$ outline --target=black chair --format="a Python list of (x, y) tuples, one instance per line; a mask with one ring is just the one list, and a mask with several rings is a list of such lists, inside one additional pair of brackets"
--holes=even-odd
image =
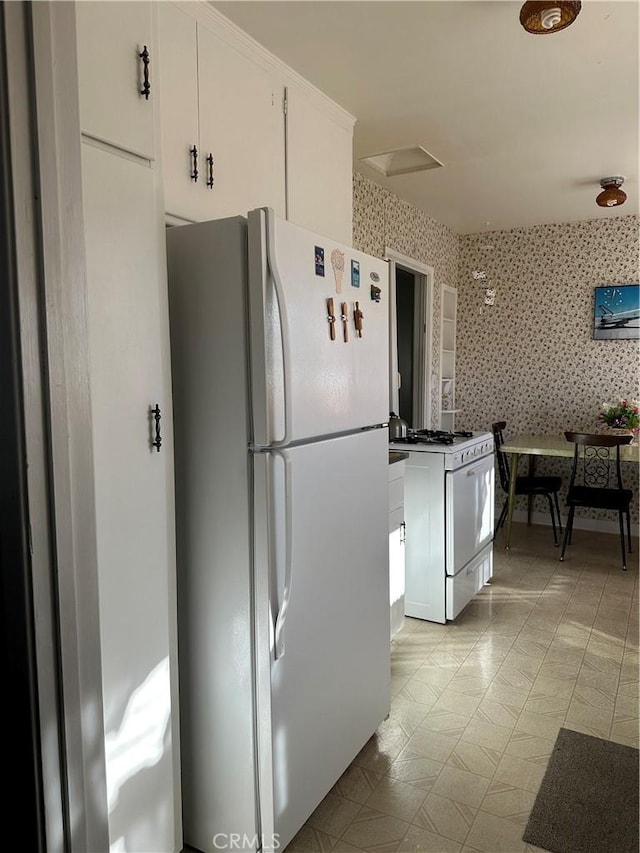
[[(531, 496), (536, 495), (544, 496), (548, 499), (555, 545), (559, 545), (556, 527), (556, 517), (554, 511), (554, 500), (560, 534), (562, 531), (562, 526), (558, 498), (558, 493), (562, 484), (562, 478), (554, 476), (517, 476), (515, 494)], [(510, 486), (510, 471), (509, 464), (506, 454), (501, 450), (504, 443), (503, 431), (506, 427), (506, 422), (502, 421), (493, 424), (492, 429), (500, 481), (503, 491), (508, 495), (496, 526), (494, 536), (505, 521), (508, 507), (508, 498)]]
[(631, 542), (630, 504), (633, 492), (623, 487), (620, 465), (620, 447), (629, 444), (632, 440), (632, 435), (611, 435), (565, 432), (566, 439), (574, 444), (574, 459), (567, 499), (569, 512), (560, 560), (564, 560), (567, 544), (571, 544), (572, 530), (576, 506), (598, 509), (605, 509), (618, 512), (622, 557), (622, 569), (626, 571), (626, 559), (624, 533), (624, 515), (627, 521), (628, 551), (632, 551)]

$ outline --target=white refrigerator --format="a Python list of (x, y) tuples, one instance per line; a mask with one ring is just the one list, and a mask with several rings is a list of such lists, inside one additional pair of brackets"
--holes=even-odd
[(167, 234), (175, 433), (182, 792), (185, 843), (202, 851), (225, 849), (283, 849), (388, 714), (390, 705), (388, 538), (388, 432), (388, 264), (282, 220), (265, 207), (241, 217), (170, 228)]

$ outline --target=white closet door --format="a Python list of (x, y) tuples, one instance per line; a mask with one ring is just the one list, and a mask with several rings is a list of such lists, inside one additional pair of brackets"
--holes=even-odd
[[(171, 641), (174, 617), (171, 590), (174, 576), (172, 422), (168, 360), (165, 271), (162, 261), (163, 235), (158, 217), (153, 170), (84, 143), (82, 155), (87, 273), (91, 403), (93, 427), (100, 618), (110, 843), (116, 849), (132, 851), (173, 851), (176, 820), (172, 740), (170, 670)], [(157, 403), (161, 410), (162, 447), (159, 453), (151, 445), (153, 433), (150, 409)]]
[[(150, 159), (155, 157), (154, 136), (154, 110), (158, 95), (158, 65), (153, 30), (153, 11), (151, 2), (110, 2), (96, 1), (75, 3), (76, 10), (81, 130), (103, 141)], [(144, 78), (142, 60), (139, 56), (146, 45), (150, 56), (149, 74), (151, 91), (148, 100), (141, 93)]]

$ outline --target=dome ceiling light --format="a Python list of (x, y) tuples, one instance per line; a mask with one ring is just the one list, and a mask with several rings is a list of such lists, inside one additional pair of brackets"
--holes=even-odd
[(545, 34), (557, 32), (571, 25), (579, 14), (582, 4), (577, 0), (530, 0), (522, 6), (519, 18), (522, 25), (527, 32), (534, 34)]
[(604, 190), (596, 197), (596, 203), (602, 207), (615, 207), (623, 204), (627, 198), (627, 194), (620, 188), (624, 181), (624, 177), (620, 176), (616, 176), (601, 179), (600, 185)]

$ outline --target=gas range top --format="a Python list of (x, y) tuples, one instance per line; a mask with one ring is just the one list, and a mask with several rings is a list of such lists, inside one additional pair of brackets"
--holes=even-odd
[(412, 430), (405, 439), (396, 439), (389, 444), (390, 448), (412, 453), (416, 452), (420, 453), (427, 452), (444, 454), (444, 464), (446, 470), (453, 470), (485, 456), (492, 455), (494, 450), (493, 434), (489, 432), (447, 432), (436, 430)]
[(463, 441), (474, 437), (474, 433), (467, 431), (452, 432), (437, 430), (421, 429), (423, 430), (411, 430), (407, 436), (403, 438), (396, 438), (393, 443), (408, 445), (415, 445), (420, 444), (441, 446), (459, 444)]

